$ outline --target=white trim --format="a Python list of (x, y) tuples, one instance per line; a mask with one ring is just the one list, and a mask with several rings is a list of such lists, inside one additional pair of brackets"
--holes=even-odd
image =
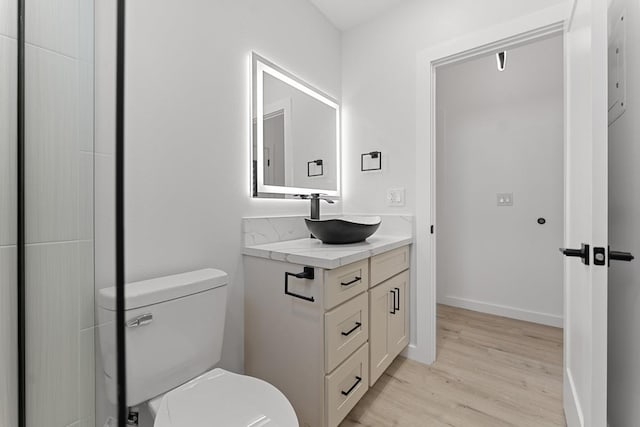
[(575, 14), (577, 8), (578, 0), (572, 0), (571, 2), (570, 11), (568, 16), (565, 22), (565, 32), (570, 32), (574, 20)]
[[(569, 13), (566, 4), (560, 4), (488, 29), (449, 41), (434, 47), (418, 52), (416, 59), (416, 188), (421, 189), (427, 185), (428, 191), (418, 191), (416, 197), (416, 273), (417, 277), (415, 291), (417, 312), (416, 316), (416, 340), (409, 352), (414, 359), (427, 364), (434, 363), (436, 356), (436, 291), (435, 268), (435, 237), (429, 233), (430, 224), (435, 224), (435, 207), (432, 201), (435, 195), (435, 68), (439, 65), (496, 49), (512, 46), (560, 32)], [(424, 168), (426, 162), (430, 167)]]
[(561, 328), (563, 327), (563, 315), (558, 315), (528, 310), (516, 307), (490, 303), (471, 299), (452, 296), (439, 296), (438, 303), (489, 314), (521, 320), (551, 326)]
[(574, 400), (576, 396), (578, 396), (573, 376), (570, 370), (565, 370), (563, 385), (563, 397), (565, 418), (568, 426), (584, 426), (583, 412), (578, 401)]
[[(300, 79), (286, 72), (277, 69), (257, 54), (252, 53), (252, 62), (255, 62), (256, 76), (252, 78), (256, 85), (256, 117), (264, 117), (264, 75), (268, 74), (334, 109), (336, 113), (336, 165), (341, 165), (341, 108), (337, 101), (332, 99), (306, 84)], [(341, 167), (336, 167), (336, 190), (317, 189), (296, 187), (265, 185), (264, 180), (263, 137), (264, 139), (263, 120), (257, 120), (257, 148), (256, 152), (257, 158), (257, 193), (264, 193), (298, 195), (318, 193), (334, 197), (341, 197)]]

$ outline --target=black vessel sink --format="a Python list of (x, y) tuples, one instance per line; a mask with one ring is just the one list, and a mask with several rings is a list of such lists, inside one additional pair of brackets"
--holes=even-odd
[(310, 232), (324, 243), (331, 244), (344, 244), (355, 243), (363, 241), (376, 232), (381, 222), (381, 218), (376, 216), (372, 217), (357, 217), (347, 217), (327, 219), (313, 219), (305, 218), (306, 225)]

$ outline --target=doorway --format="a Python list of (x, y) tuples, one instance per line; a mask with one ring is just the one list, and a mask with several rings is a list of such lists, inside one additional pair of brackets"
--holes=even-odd
[[(434, 255), (437, 310), (437, 366), (443, 369), (464, 357), (464, 369), (458, 374), (470, 393), (476, 381), (486, 390), (502, 390), (494, 395), (487, 391), (487, 401), (501, 402), (508, 410), (491, 409), (489, 415), (501, 420), (516, 416), (524, 420), (537, 410), (549, 418), (530, 420), (542, 424), (561, 425), (565, 423), (562, 404), (563, 378), (563, 259), (558, 251), (564, 240), (564, 84), (563, 37), (561, 33), (551, 33), (515, 46), (497, 46), (492, 50), (445, 63), (435, 68), (435, 138), (432, 210), (435, 214)], [(515, 405), (501, 399), (507, 396), (528, 396)]]
[(436, 151), (435, 155), (436, 267), (437, 303), (557, 327), (563, 325), (563, 260), (557, 250), (563, 245), (564, 191), (563, 34), (554, 34), (513, 48), (481, 54), (443, 65), (436, 69)]

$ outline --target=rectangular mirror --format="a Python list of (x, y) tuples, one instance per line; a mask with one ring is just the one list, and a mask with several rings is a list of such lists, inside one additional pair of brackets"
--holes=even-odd
[(329, 97), (297, 77), (253, 52), (252, 57), (252, 160), (252, 193), (254, 197), (277, 198), (288, 198), (315, 193), (336, 197), (340, 196), (340, 107), (337, 101)]

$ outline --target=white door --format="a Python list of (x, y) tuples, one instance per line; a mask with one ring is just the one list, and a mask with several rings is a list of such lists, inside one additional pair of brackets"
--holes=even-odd
[[(589, 244), (585, 259), (565, 256), (565, 317), (564, 340), (565, 357), (564, 376), (564, 405), (568, 426), (607, 427), (607, 265), (595, 265), (594, 261), (604, 261), (600, 256), (594, 257), (594, 248), (607, 248), (607, 8), (607, 2), (602, 0), (575, 0), (573, 13), (567, 25), (565, 37), (565, 80), (566, 122), (565, 159), (566, 168), (565, 187), (565, 248), (580, 249), (582, 244)], [(568, 255), (578, 255), (569, 251)]]

